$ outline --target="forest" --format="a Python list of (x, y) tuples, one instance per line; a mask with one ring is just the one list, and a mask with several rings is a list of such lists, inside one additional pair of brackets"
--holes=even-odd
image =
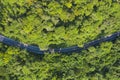
[[(64, 48), (78, 45), (79, 47), (83, 47), (85, 43), (101, 38), (105, 36), (108, 36), (116, 32), (120, 32), (120, 0), (0, 0), (0, 34), (16, 41), (36, 46), (40, 48), (41, 50), (45, 50), (51, 48)], [(19, 47), (14, 47), (10, 46), (0, 43), (0, 80), (119, 80), (120, 78), (120, 36), (113, 41), (109, 41), (103, 42), (96, 46), (92, 46), (87, 49), (80, 52), (74, 52), (65, 54), (59, 53), (51, 53), (53, 54), (46, 53), (42, 55), (28, 52), (24, 49), (20, 49)]]

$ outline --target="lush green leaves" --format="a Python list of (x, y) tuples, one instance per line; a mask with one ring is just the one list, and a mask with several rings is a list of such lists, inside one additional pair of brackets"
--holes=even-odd
[[(106, 36), (118, 31), (120, 31), (120, 5), (118, 0), (16, 0), (0, 0), (0, 33), (8, 37), (13, 39), (24, 43), (36, 45), (43, 49), (65, 47), (76, 45), (82, 46), (86, 43), (102, 36)], [(118, 39), (114, 42), (105, 42), (95, 47), (91, 47), (87, 50), (85, 50), (79, 53), (74, 53), (66, 55), (62, 54), (54, 53), (56, 54), (37, 55), (29, 53), (24, 50), (19, 50), (19, 49), (7, 46), (1, 43), (0, 46), (0, 78), (3, 80), (60, 80), (114, 80), (118, 80), (120, 72), (119, 70), (120, 60), (120, 40)]]

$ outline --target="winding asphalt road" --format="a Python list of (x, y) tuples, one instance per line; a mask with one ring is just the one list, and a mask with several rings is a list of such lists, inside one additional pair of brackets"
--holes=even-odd
[(60, 53), (66, 53), (79, 52), (88, 48), (91, 46), (95, 46), (100, 44), (102, 42), (108, 41), (112, 41), (116, 39), (116, 38), (120, 36), (120, 32), (117, 32), (113, 34), (109, 36), (108, 36), (95, 40), (92, 41), (88, 43), (84, 44), (84, 46), (82, 47), (75, 46), (64, 48), (52, 49), (44, 50), (40, 50), (40, 48), (39, 47), (26, 44), (24, 44), (20, 42), (14, 40), (6, 37), (2, 35), (0, 35), (0, 42), (9, 46), (19, 47), (21, 49), (25, 49), (29, 52), (35, 53), (38, 54), (45, 54), (46, 52), (51, 53), (57, 53), (55, 52)]

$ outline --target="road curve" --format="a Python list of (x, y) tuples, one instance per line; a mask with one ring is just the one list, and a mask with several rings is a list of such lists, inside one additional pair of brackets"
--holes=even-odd
[(19, 47), (21, 49), (25, 49), (29, 52), (35, 53), (38, 54), (45, 54), (46, 52), (51, 53), (66, 53), (79, 52), (90, 47), (91, 46), (95, 46), (101, 43), (102, 42), (108, 41), (112, 41), (116, 39), (116, 38), (120, 36), (120, 32), (116, 32), (116, 33), (111, 34), (113, 35), (108, 36), (95, 40), (92, 41), (85, 44), (84, 45), (83, 47), (74, 46), (65, 48), (52, 49), (44, 50), (40, 50), (40, 48), (36, 46), (25, 44), (14, 40), (6, 37), (2, 35), (0, 35), (0, 42), (9, 46)]

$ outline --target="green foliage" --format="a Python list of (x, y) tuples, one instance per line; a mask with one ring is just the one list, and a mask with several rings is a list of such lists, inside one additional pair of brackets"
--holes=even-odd
[[(118, 31), (120, 31), (120, 7), (119, 0), (0, 0), (0, 33), (8, 37), (13, 39), (24, 43), (36, 45), (43, 49), (47, 49), (52, 47), (56, 48), (57, 47), (66, 47), (76, 45), (82, 46), (86, 43), (102, 36), (106, 36)], [(25, 50), (19, 50), (19, 49), (4, 45), (4, 44), (0, 43), (0, 79), (5, 80), (118, 80), (120, 73), (119, 69), (120, 61), (120, 41), (118, 38), (114, 43), (110, 42), (105, 42), (96, 47), (91, 47), (87, 50), (85, 50), (79, 53), (74, 53), (66, 55), (57, 53), (53, 54), (38, 55), (26, 52)]]

